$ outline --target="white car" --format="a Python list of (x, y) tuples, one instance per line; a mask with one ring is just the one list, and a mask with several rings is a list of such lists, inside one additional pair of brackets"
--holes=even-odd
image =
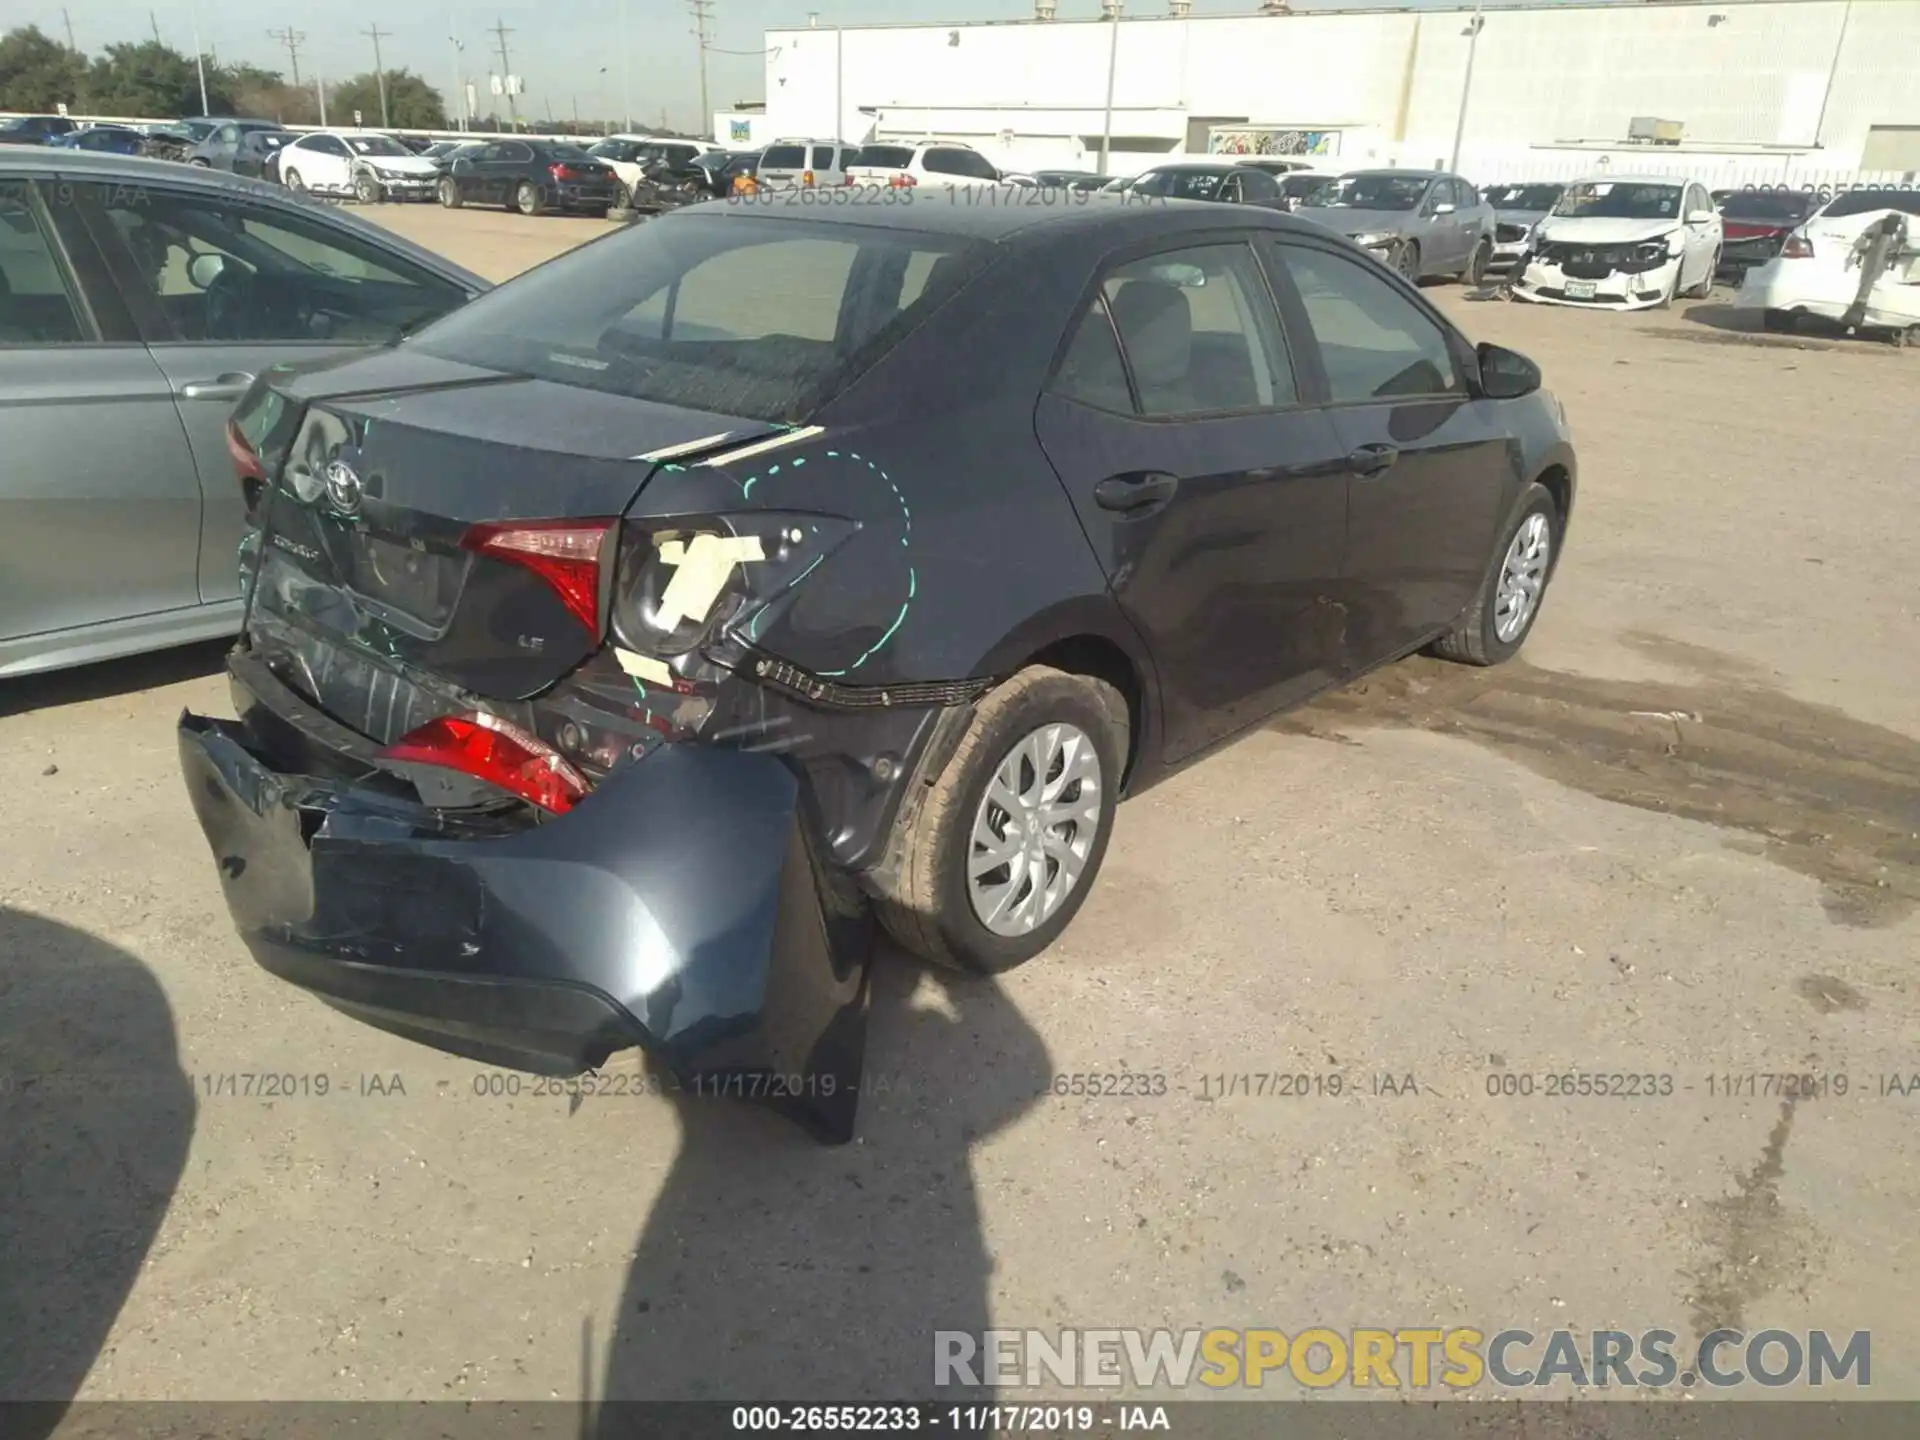
[(587, 153), (612, 169), (629, 196), (639, 188), (649, 168), (663, 161), (675, 170), (683, 170), (708, 148), (692, 142), (640, 134), (623, 134), (610, 136), (588, 147)]
[(351, 196), (363, 203), (376, 203), (387, 198), (432, 198), (440, 172), (436, 161), (411, 151), (389, 136), (372, 132), (328, 130), (307, 133), (281, 148), (279, 162), (280, 181), (292, 190)]
[[(928, 187), (954, 189), (977, 189), (1005, 184), (1001, 171), (976, 150), (958, 142), (931, 142), (914, 145), (873, 142), (861, 147), (846, 168), (846, 179), (849, 184), (903, 188)], [(767, 164), (763, 158), (762, 174)]]
[(1893, 332), (1907, 343), (1920, 343), (1920, 217), (1920, 191), (1865, 189), (1845, 193), (1814, 214), (1788, 236), (1779, 255), (1747, 272), (1735, 308), (1760, 311), (1766, 329), (1791, 330), (1801, 314)]
[(1680, 295), (1704, 297), (1711, 291), (1723, 244), (1723, 224), (1706, 187), (1695, 181), (1659, 176), (1596, 176), (1570, 183), (1561, 199), (1533, 231), (1528, 250), (1517, 265), (1512, 297), (1529, 301), (1619, 310), (1636, 310), (1666, 305)]

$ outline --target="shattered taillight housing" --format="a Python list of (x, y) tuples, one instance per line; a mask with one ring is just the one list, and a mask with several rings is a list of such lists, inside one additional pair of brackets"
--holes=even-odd
[(383, 758), (393, 762), (430, 765), (456, 770), (494, 785), (555, 815), (564, 814), (589, 792), (587, 781), (559, 752), (535, 736), (492, 714), (477, 712), (439, 717), (407, 734), (383, 751)]

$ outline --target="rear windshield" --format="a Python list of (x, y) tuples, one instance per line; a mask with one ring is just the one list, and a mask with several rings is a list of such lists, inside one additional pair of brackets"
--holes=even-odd
[(1552, 184), (1510, 184), (1487, 187), (1482, 193), (1484, 198), (1493, 209), (1527, 212), (1545, 212), (1551, 210), (1564, 193), (1564, 186)]
[(1740, 191), (1726, 197), (1720, 208), (1723, 217), (1734, 219), (1795, 220), (1804, 219), (1821, 202), (1810, 194), (1792, 192)]
[(544, 154), (556, 160), (571, 161), (585, 161), (593, 158), (586, 149), (576, 144), (564, 143), (549, 143), (542, 148)]
[(1169, 169), (1149, 172), (1137, 179), (1133, 188), (1136, 193), (1156, 197), (1201, 200), (1213, 200), (1218, 194), (1228, 172), (1212, 170), (1189, 170)]
[(1910, 215), (1920, 215), (1920, 190), (1867, 189), (1851, 191), (1837, 198), (1821, 213), (1823, 218), (1841, 218), (1890, 209), (1897, 210)]
[(593, 243), (506, 284), (428, 328), (409, 342), (428, 354), (496, 371), (751, 419), (798, 423), (856, 379), (986, 263), (993, 247), (945, 235), (796, 220), (683, 213)]
[(867, 145), (849, 155), (846, 165), (903, 170), (911, 165), (914, 151), (909, 147), (882, 145)]
[(800, 169), (805, 167), (805, 148), (797, 145), (776, 145), (768, 149), (762, 158), (761, 165), (763, 169)]

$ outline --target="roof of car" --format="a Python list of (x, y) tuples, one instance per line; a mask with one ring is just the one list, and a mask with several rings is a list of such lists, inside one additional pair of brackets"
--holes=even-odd
[(1404, 178), (1425, 180), (1452, 173), (1429, 169), (1384, 167), (1380, 168), (1361, 169), (1344, 172), (1339, 178), (1346, 178), (1362, 176)]
[(1567, 184), (1592, 184), (1599, 183), (1632, 184), (1678, 187), (1694, 182), (1687, 177), (1676, 177), (1671, 175), (1598, 173), (1579, 177)]
[(1153, 236), (1157, 228), (1171, 234), (1192, 230), (1259, 227), (1323, 236), (1326, 228), (1266, 208), (1158, 198), (1148, 201), (1081, 191), (1073, 201), (1054, 204), (1007, 198), (1034, 194), (1031, 189), (1003, 186), (954, 193), (968, 197), (953, 204), (947, 198), (885, 206), (820, 206), (792, 207), (716, 201), (672, 211), (652, 223), (673, 223), (682, 216), (724, 216), (748, 222), (799, 221), (945, 235), (997, 243), (1042, 232), (1050, 237), (1075, 231), (1110, 230), (1117, 242)]

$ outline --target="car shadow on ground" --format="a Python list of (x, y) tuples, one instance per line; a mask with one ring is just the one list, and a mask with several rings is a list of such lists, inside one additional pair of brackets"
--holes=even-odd
[(191, 680), (218, 673), (233, 642), (222, 639), (18, 678), (0, 685), (0, 716), (28, 713), (36, 710), (89, 702)]
[(1781, 349), (1832, 350), (1862, 345), (1873, 351), (1893, 351), (1882, 334), (1870, 332), (1851, 334), (1839, 323), (1812, 316), (1798, 316), (1792, 331), (1774, 332), (1765, 330), (1760, 311), (1710, 301), (1694, 304), (1679, 312), (1680, 319), (1715, 333), (1666, 332), (1688, 338), (1724, 343), (1747, 343)]
[(47, 1402), (13, 1412), (1, 1427), (11, 1440), (47, 1435), (86, 1379), (139, 1273), (181, 1177), (196, 1116), (193, 1089), (179, 1062), (171, 1012), (161, 988), (141, 962), (113, 946), (58, 922), (0, 906), (0, 1338), (0, 1402)]
[[(1017, 1121), (1046, 1093), (1050, 1059), (1041, 1039), (997, 985), (987, 979), (932, 972), (893, 952), (875, 964), (867, 1059), (855, 1141), (839, 1147), (818, 1146), (788, 1121), (737, 1101), (682, 1098), (682, 1146), (638, 1240), (597, 1392), (607, 1401), (662, 1399), (825, 1401), (860, 1395), (976, 1402), (991, 1398), (983, 1386), (934, 1386), (934, 1331), (987, 1329), (996, 1263), (985, 1235), (969, 1154), (974, 1144)], [(609, 1435), (622, 1430), (617, 1406), (603, 1408), (599, 1429)]]

